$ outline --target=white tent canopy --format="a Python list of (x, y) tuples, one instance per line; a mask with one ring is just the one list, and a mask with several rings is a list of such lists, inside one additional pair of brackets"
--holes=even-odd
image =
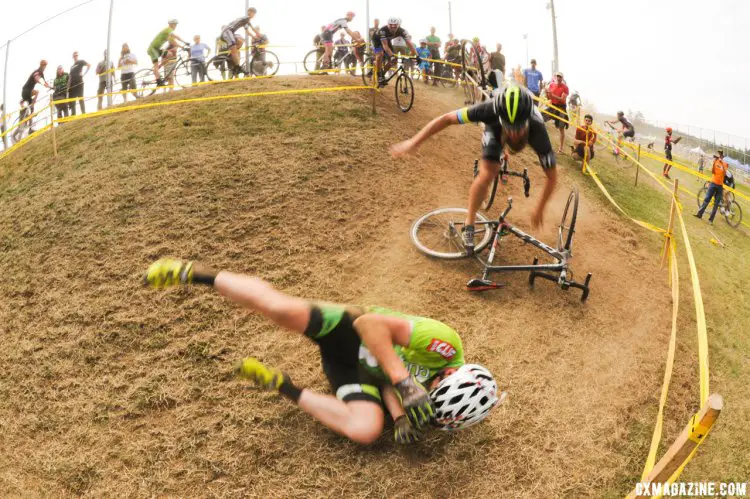
[(689, 152), (700, 156), (703, 155), (707, 155), (707, 153), (706, 152), (702, 150), (700, 146), (694, 148), (689, 150)]

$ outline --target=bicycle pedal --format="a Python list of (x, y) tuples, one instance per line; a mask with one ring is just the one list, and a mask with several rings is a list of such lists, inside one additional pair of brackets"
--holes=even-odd
[(467, 291), (484, 291), (501, 288), (505, 286), (504, 284), (487, 280), (474, 278), (469, 281), (466, 286)]

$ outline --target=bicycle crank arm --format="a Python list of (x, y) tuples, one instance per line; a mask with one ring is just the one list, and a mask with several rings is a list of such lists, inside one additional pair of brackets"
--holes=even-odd
[(533, 288), (535, 278), (539, 277), (550, 281), (560, 285), (562, 289), (567, 291), (570, 287), (582, 290), (581, 302), (585, 302), (588, 297), (590, 291), (589, 284), (592, 274), (588, 274), (583, 284), (573, 281), (564, 280), (561, 284), (559, 275), (555, 275), (541, 271), (530, 271), (529, 284)]
[(505, 286), (504, 284), (483, 279), (474, 278), (469, 281), (466, 286), (467, 291), (484, 291), (501, 288)]

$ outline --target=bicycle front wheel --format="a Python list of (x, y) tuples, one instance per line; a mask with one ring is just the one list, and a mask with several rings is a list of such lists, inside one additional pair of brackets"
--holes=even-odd
[(742, 220), (742, 211), (740, 205), (735, 201), (731, 201), (728, 206), (724, 213), (726, 221), (731, 227), (735, 228), (739, 226)]
[(364, 86), (373, 87), (373, 77), (375, 66), (374, 59), (371, 57), (367, 57), (364, 62), (364, 66), (362, 68), (362, 78)]
[(402, 72), (397, 78), (395, 88), (395, 92), (397, 103), (402, 112), (408, 112), (412, 107), (414, 99), (414, 89), (412, 79), (407, 74)]
[(572, 243), (575, 230), (575, 225), (577, 217), (578, 203), (579, 197), (578, 192), (575, 188), (570, 194), (566, 203), (561, 222), (558, 229), (557, 248), (557, 252), (572, 252)]
[(467, 74), (473, 79), (475, 84), (484, 88), (486, 76), (484, 72), (484, 68), (480, 52), (476, 46), (471, 41), (463, 41), (461, 49), (461, 58), (462, 70), (465, 75)]
[(135, 96), (138, 98), (146, 97), (154, 94), (157, 88), (157, 82), (152, 69), (144, 69), (137, 72), (134, 76), (136, 83), (136, 89)]
[(264, 53), (259, 53), (253, 56), (250, 65), (251, 74), (254, 76), (273, 76), (279, 71), (279, 60), (275, 53), (268, 51)]
[(319, 53), (318, 49), (313, 49), (304, 56), (303, 62), (303, 66), (306, 73), (310, 74), (320, 74), (319, 70), (320, 70), (323, 64), (323, 53)]
[(210, 59), (206, 64), (206, 73), (208, 81), (218, 81), (231, 79), (232, 75), (231, 67), (232, 63), (227, 55), (218, 55)]
[[(444, 208), (432, 211), (424, 215), (414, 222), (410, 232), (411, 240), (420, 252), (432, 257), (443, 259), (459, 259), (467, 256), (461, 233), (468, 210), (464, 208)], [(481, 213), (476, 213), (475, 226), (475, 252), (480, 252), (490, 243), (493, 232), (490, 223)], [(476, 244), (476, 238), (480, 239)]]
[(705, 185), (704, 187), (700, 189), (697, 195), (697, 202), (699, 209), (705, 199), (707, 192), (707, 188)]

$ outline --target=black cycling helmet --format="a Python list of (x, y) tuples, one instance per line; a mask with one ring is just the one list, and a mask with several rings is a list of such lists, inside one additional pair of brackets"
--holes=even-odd
[(502, 71), (501, 73), (499, 69), (495, 69), (489, 72), (488, 81), (490, 85), (491, 85), (493, 89), (497, 89), (502, 86), (503, 78)]
[(519, 130), (526, 126), (531, 115), (533, 107), (533, 100), (530, 94), (525, 90), (516, 85), (511, 85), (504, 88), (502, 92), (496, 98), (495, 104), (503, 127), (509, 130)]
[(624, 116), (624, 112), (622, 111), (618, 111), (617, 114), (618, 117), (622, 117)]

